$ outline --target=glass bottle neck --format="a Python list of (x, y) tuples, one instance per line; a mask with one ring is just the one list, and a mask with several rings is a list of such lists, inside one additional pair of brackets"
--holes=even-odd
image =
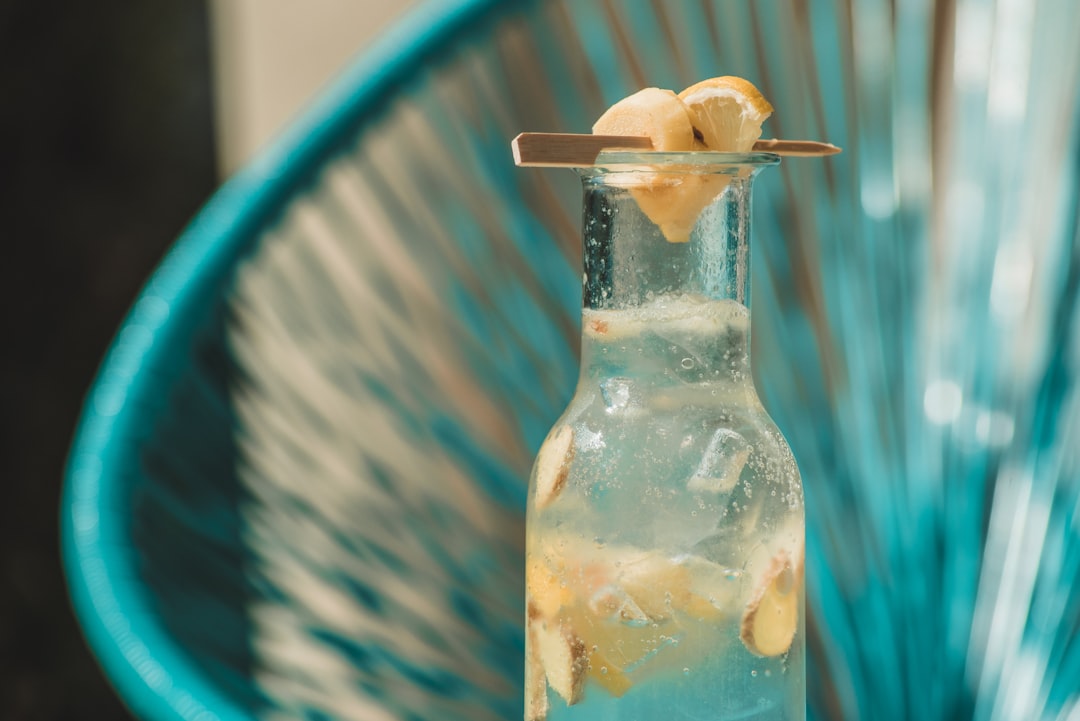
[(584, 252), (582, 378), (630, 377), (647, 379), (653, 386), (668, 387), (715, 383), (750, 387), (750, 202), (753, 171), (726, 174), (670, 173), (599, 174), (584, 177), (583, 248)]

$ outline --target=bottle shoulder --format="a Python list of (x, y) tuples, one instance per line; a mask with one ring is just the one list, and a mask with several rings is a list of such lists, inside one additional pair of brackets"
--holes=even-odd
[(698, 436), (710, 436), (722, 431), (738, 434), (762, 452), (772, 455), (791, 457), (790, 446), (777, 425), (765, 408), (752, 384), (708, 383), (654, 387), (644, 387), (625, 377), (613, 376), (599, 379), (583, 379), (555, 427), (566, 425), (587, 436), (600, 434), (620, 438), (636, 433), (672, 439), (684, 446)]
[(570, 480), (584, 491), (593, 486), (608, 488), (624, 487), (632, 477), (637, 485), (689, 491), (728, 494), (736, 484), (780, 488), (786, 501), (802, 504), (801, 478), (791, 448), (751, 387), (714, 393), (709, 387), (683, 388), (677, 392), (637, 393), (616, 377), (605, 387), (580, 387), (549, 436), (549, 440), (562, 429), (563, 435), (572, 438)]

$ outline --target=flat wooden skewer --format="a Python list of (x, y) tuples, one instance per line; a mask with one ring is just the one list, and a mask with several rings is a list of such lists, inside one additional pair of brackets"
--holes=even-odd
[[(649, 137), (556, 133), (524, 132), (511, 141), (515, 165), (527, 167), (586, 167), (594, 164), (598, 155), (604, 150), (652, 150), (652, 143)], [(796, 157), (818, 157), (831, 155), (841, 152), (841, 148), (831, 144), (817, 141), (766, 139), (756, 141), (752, 150)]]

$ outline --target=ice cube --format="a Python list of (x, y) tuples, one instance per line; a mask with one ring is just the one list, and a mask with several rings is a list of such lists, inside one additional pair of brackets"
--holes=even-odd
[(633, 380), (625, 377), (613, 377), (603, 380), (600, 384), (601, 397), (605, 405), (605, 411), (610, 415), (621, 415), (625, 417), (640, 414), (644, 409), (640, 390)]
[(630, 404), (631, 398), (631, 388), (632, 382), (630, 379), (622, 377), (613, 377), (603, 380), (600, 385), (601, 394), (606, 407), (609, 411), (620, 411), (625, 409)]
[(697, 468), (687, 483), (688, 490), (695, 492), (706, 492), (720, 494), (729, 494), (738, 481), (751, 453), (751, 447), (748, 441), (734, 430), (723, 428), (716, 431), (709, 443)]
[(692, 606), (688, 605), (688, 610), (693, 610), (699, 618), (715, 618), (731, 612), (738, 607), (740, 595), (743, 587), (743, 574), (741, 570), (714, 563), (698, 556), (690, 556), (685, 562), (690, 571), (692, 580), (690, 586), (690, 598), (694, 602)]
[(607, 585), (596, 592), (589, 600), (589, 608), (597, 616), (607, 618), (631, 627), (644, 627), (650, 623), (649, 617), (624, 590), (614, 585)]

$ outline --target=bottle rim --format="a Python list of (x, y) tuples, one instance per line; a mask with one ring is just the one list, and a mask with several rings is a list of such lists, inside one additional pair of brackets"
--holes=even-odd
[(676, 151), (605, 150), (600, 153), (592, 165), (576, 169), (585, 176), (605, 175), (612, 173), (665, 173), (720, 174), (724, 175), (743, 174), (748, 170), (754, 170), (780, 164), (780, 155), (768, 152), (739, 153), (704, 151)]

